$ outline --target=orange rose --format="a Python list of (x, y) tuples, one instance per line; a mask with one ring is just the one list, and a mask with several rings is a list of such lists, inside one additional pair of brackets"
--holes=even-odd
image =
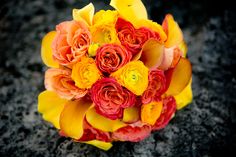
[(83, 22), (73, 21), (65, 21), (67, 22), (63, 22), (56, 26), (56, 29), (57, 33), (55, 38), (52, 44), (53, 54), (53, 58), (61, 64), (64, 65), (68, 65), (77, 61), (86, 54), (86, 53), (91, 42), (91, 35), (87, 27)]
[(149, 72), (149, 77), (148, 75), (149, 81), (149, 83), (147, 88), (143, 94), (142, 97), (142, 103), (146, 104), (151, 102), (154, 101), (158, 101), (163, 93), (165, 92), (167, 88), (166, 87), (166, 78), (164, 72), (164, 71), (156, 69)]
[(77, 99), (83, 97), (87, 92), (87, 90), (84, 90), (79, 88), (75, 86), (75, 82), (72, 79), (70, 75), (71, 75), (71, 72), (67, 70), (50, 68), (52, 69), (48, 69), (45, 74), (45, 86), (47, 90), (50, 90), (55, 92), (63, 98), (70, 99)]
[(133, 25), (129, 22), (119, 17), (116, 23), (116, 30), (120, 41), (123, 46), (134, 55), (138, 53), (142, 48), (143, 44), (150, 38), (159, 39), (160, 37), (158, 34), (148, 28), (144, 27), (141, 27), (137, 29), (135, 29)]
[(113, 72), (117, 70), (121, 67), (123, 66), (131, 60), (132, 54), (126, 50), (126, 49), (121, 46), (117, 44), (106, 44), (102, 46), (97, 50), (96, 59), (96, 64), (99, 69), (103, 72), (105, 73), (109, 73)]

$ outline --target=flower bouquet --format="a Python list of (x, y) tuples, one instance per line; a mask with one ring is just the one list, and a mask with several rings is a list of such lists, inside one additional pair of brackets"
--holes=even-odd
[(186, 57), (187, 49), (182, 32), (178, 25), (170, 14), (166, 15), (161, 25), (148, 19), (146, 10), (141, 0), (111, 0), (110, 5), (116, 10), (101, 10), (95, 13), (93, 4), (91, 3), (81, 9), (73, 9), (73, 20), (63, 22), (57, 25), (55, 31), (51, 31), (43, 38), (41, 52), (43, 62), (50, 68), (45, 73), (45, 86), (46, 90), (39, 94), (38, 101), (38, 110), (42, 115), (45, 120), (51, 123), (58, 129), (61, 136), (70, 137), (76, 142), (80, 142), (90, 144), (102, 149), (107, 150), (111, 148), (113, 141), (126, 141), (137, 142), (147, 138), (154, 131), (160, 130), (166, 126), (173, 117), (177, 109), (184, 107), (192, 101), (191, 78), (192, 73), (191, 68), (191, 64)]

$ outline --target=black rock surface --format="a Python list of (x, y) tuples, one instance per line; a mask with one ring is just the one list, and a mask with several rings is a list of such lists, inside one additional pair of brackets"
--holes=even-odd
[[(225, 2), (208, 1), (200, 2), (196, 0), (192, 1), (174, 0), (148, 0), (144, 1), (150, 14), (150, 18), (158, 22), (162, 21), (166, 13), (172, 13), (180, 25), (183, 30), (185, 38), (188, 44), (188, 55), (192, 63), (193, 71), (193, 91), (194, 99), (191, 105), (177, 112), (175, 117), (166, 128), (158, 132), (154, 133), (148, 138), (143, 141), (138, 143), (120, 142), (114, 143), (113, 148), (106, 152), (89, 145), (77, 143), (73, 143), (70, 139), (64, 138), (59, 136), (55, 128), (43, 120), (41, 116), (37, 111), (37, 95), (44, 90), (43, 81), (44, 72), (47, 68), (42, 63), (40, 56), (41, 39), (46, 33), (55, 28), (55, 25), (63, 21), (71, 19), (71, 12), (72, 8), (80, 8), (90, 2), (88, 1), (76, 0), (1, 0), (0, 5), (0, 121), (0, 157), (21, 157), (26, 156), (41, 157), (61, 156), (72, 157), (76, 156), (81, 157), (87, 156), (120, 157), (136, 156), (147, 157), (156, 157), (160, 156), (169, 157), (214, 157), (233, 156), (229, 154), (235, 151), (236, 147), (236, 96), (235, 92), (236, 88), (236, 41), (235, 24), (236, 15), (232, 4)], [(105, 1), (97, 1), (93, 0), (97, 10), (102, 9), (109, 9), (109, 0)]]

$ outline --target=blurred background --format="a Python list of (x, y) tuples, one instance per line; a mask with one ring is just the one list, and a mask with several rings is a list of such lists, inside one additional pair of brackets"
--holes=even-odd
[(156, 157), (160, 156), (171, 157), (213, 157), (232, 156), (231, 153), (235, 152), (236, 146), (236, 96), (235, 92), (236, 88), (236, 75), (235, 71), (236, 65), (236, 19), (235, 8), (232, 2), (225, 1), (173, 0), (143, 0), (151, 19), (161, 23), (166, 13), (172, 13), (183, 31), (185, 39), (188, 45), (188, 56), (192, 62), (193, 70), (193, 91), (194, 99), (191, 105), (177, 112), (175, 117), (166, 128), (158, 132), (153, 133), (150, 137), (143, 141), (138, 143), (120, 142), (115, 143), (112, 149), (107, 152), (102, 151), (92, 146), (78, 143), (73, 143), (70, 139), (64, 138), (59, 136), (55, 128), (43, 121), (41, 116), (37, 111), (37, 95), (44, 90), (43, 82), (44, 72), (47, 68), (42, 62), (40, 56), (41, 39), (48, 32), (54, 29), (55, 25), (63, 21), (72, 19), (71, 12), (73, 8), (80, 8), (91, 2), (93, 2), (97, 10), (104, 9), (112, 9), (109, 6), (109, 0), (36, 0), (1, 0), (0, 3), (0, 157), (20, 156), (49, 157), (54, 156), (81, 157), (85, 156), (120, 157), (138, 156), (145, 157)]

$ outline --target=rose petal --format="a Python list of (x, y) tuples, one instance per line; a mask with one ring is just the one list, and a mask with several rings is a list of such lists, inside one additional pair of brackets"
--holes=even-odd
[(147, 19), (147, 13), (146, 9), (141, 0), (111, 0), (110, 3), (110, 5), (116, 9), (122, 17), (128, 20), (129, 21), (133, 22), (137, 20), (138, 19)]
[(158, 67), (161, 63), (163, 59), (164, 47), (164, 45), (159, 43), (157, 40), (153, 39), (149, 39), (143, 46), (142, 50), (134, 57), (134, 60), (138, 60), (139, 59), (149, 68), (154, 68)]
[[(180, 93), (188, 84), (191, 78), (192, 74), (192, 69), (191, 64), (189, 60), (185, 58), (181, 58), (176, 66), (171, 73), (171, 79), (170, 82), (169, 87), (166, 92), (167, 95), (176, 95)], [(170, 78), (170, 77), (167, 77), (167, 79)]]
[(167, 36), (162, 27), (162, 26), (157, 23), (147, 19), (140, 19), (142, 20), (138, 20), (135, 24), (135, 26), (136, 28), (145, 27), (150, 29), (157, 33), (159, 37), (159, 40), (157, 40), (161, 43), (164, 43), (165, 40), (166, 42)]
[(136, 107), (129, 107), (124, 109), (123, 117), (123, 121), (128, 123), (132, 123), (137, 121), (139, 118), (139, 109)]
[(46, 91), (40, 93), (38, 97), (38, 110), (42, 115), (43, 113), (43, 119), (53, 124), (56, 128), (60, 129), (59, 122), (60, 115), (64, 107), (64, 104), (68, 101), (65, 99), (63, 99), (58, 96), (55, 92), (49, 91), (46, 90)]
[(114, 140), (125, 141), (137, 142), (142, 140), (146, 138), (150, 135), (152, 127), (149, 125), (144, 124), (140, 121), (137, 122), (129, 125), (128, 125), (119, 129), (113, 133), (112, 132), (112, 137)]
[(141, 118), (142, 122), (147, 123), (151, 125), (154, 125), (156, 121), (160, 116), (162, 111), (163, 103), (162, 101), (154, 101), (156, 102), (152, 102), (148, 104), (142, 105), (141, 114)]
[(109, 142), (107, 142), (96, 140), (90, 140), (92, 141), (82, 142), (83, 143), (89, 144), (104, 150), (106, 151), (110, 149), (112, 146), (113, 145)]
[(183, 39), (183, 34), (178, 24), (174, 20), (173, 16), (171, 14), (167, 14), (162, 24), (162, 26), (167, 35), (167, 39), (165, 43), (165, 45), (168, 49), (169, 48), (173, 46), (175, 46), (181, 43)]
[(54, 39), (56, 35), (56, 31), (52, 31), (48, 33), (43, 37), (41, 48), (41, 56), (44, 63), (46, 65), (49, 67), (52, 67), (56, 68), (60, 66), (59, 65), (56, 61), (55, 62), (53, 58), (53, 54), (51, 46)]
[(93, 18), (95, 9), (94, 10), (94, 5), (91, 3), (90, 3), (84, 7), (80, 9), (73, 9), (73, 19), (77, 21), (82, 21), (88, 24), (88, 25), (92, 25)]
[(92, 102), (85, 99), (81, 99), (77, 101), (68, 101), (65, 106), (61, 114), (60, 119), (60, 127), (64, 134), (72, 138), (79, 139), (83, 134), (83, 123), (85, 115), (85, 114), (89, 108), (92, 104)]
[(192, 81), (192, 78), (189, 83), (182, 92), (175, 96), (174, 97), (176, 101), (177, 108), (178, 110), (181, 109), (190, 103), (191, 103), (193, 98), (191, 85)]
[(91, 125), (95, 128), (100, 130), (109, 132), (113, 132), (118, 129), (125, 126), (127, 125), (121, 121), (117, 119), (118, 120), (112, 120), (104, 117), (97, 113), (96, 112), (96, 111), (94, 107), (93, 107), (89, 109), (86, 114), (86, 118), (90, 125)]

